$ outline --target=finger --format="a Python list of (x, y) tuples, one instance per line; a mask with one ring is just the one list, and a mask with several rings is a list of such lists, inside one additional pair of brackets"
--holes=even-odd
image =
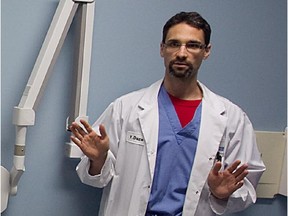
[(73, 122), (71, 126), (70, 127), (71, 132), (76, 136), (78, 134), (79, 134), (76, 128), (77, 128), (77, 123)]
[(73, 133), (75, 137), (79, 139), (80, 141), (84, 138), (82, 137), (87, 133), (83, 132), (83, 130), (77, 123), (73, 122), (71, 127), (70, 128), (71, 132)]
[(80, 119), (81, 124), (84, 126), (88, 133), (94, 132), (93, 131), (93, 130), (91, 126), (87, 121), (82, 119), (81, 121)]
[(244, 180), (244, 179), (248, 174), (249, 173), (248, 170), (244, 170), (243, 172), (236, 177), (236, 181), (239, 182)]
[(77, 126), (77, 123), (76, 122), (72, 122), (72, 123), (69, 128), (72, 132), (72, 129), (74, 132)]
[(75, 137), (73, 136), (70, 137), (73, 142), (78, 146), (81, 148), (80, 146), (82, 145), (81, 141)]
[(218, 175), (218, 173), (220, 170), (222, 166), (222, 163), (220, 162), (216, 162), (212, 170), (212, 172), (214, 175)]
[(107, 136), (106, 130), (104, 126), (104, 125), (101, 124), (99, 127), (99, 131), (101, 136), (101, 139), (105, 139)]
[(84, 132), (84, 130), (80, 125), (75, 122), (72, 123), (72, 124), (75, 128), (78, 133), (82, 136), (85, 136), (87, 134), (85, 130)]
[(226, 169), (231, 173), (233, 173), (237, 168), (240, 164), (242, 162), (240, 160), (236, 160), (231, 166)]
[(237, 169), (234, 173), (233, 173), (235, 177), (239, 176), (240, 175), (246, 170), (247, 170), (248, 166), (247, 164), (244, 164), (238, 168)]
[(235, 190), (234, 191), (238, 190), (240, 188), (244, 185), (244, 181), (242, 181), (244, 180), (237, 182), (235, 186), (236, 186)]

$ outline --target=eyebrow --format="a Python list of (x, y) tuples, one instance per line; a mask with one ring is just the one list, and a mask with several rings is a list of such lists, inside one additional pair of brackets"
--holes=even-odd
[[(197, 43), (202, 44), (202, 42), (197, 40), (190, 40), (185, 43)], [(169, 42), (177, 42), (181, 43), (179, 40), (175, 39), (170, 39), (166, 41)]]

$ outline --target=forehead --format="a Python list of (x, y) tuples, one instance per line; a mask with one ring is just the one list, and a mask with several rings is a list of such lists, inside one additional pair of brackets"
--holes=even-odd
[(171, 40), (178, 40), (182, 42), (193, 41), (198, 41), (204, 43), (205, 39), (204, 38), (204, 34), (203, 30), (193, 27), (185, 23), (181, 23), (173, 26), (169, 29), (167, 34), (166, 41)]

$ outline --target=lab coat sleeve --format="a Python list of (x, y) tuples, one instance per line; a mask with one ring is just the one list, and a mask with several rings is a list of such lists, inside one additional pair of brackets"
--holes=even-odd
[(112, 178), (114, 174), (114, 170), (113, 168), (115, 159), (114, 158), (113, 154), (109, 151), (105, 162), (103, 166), (99, 175), (95, 175), (93, 176), (89, 174), (90, 161), (88, 157), (84, 156), (81, 160), (76, 169), (78, 175), (81, 181), (82, 182), (88, 185), (95, 187), (102, 188), (106, 186), (110, 181)]
[(227, 129), (226, 139), (227, 143), (226, 151), (224, 157), (224, 168), (230, 165), (236, 160), (241, 160), (242, 163), (248, 163), (248, 170), (249, 174), (247, 176), (244, 180), (244, 185), (239, 189), (232, 194), (227, 201), (220, 200), (216, 198), (210, 194), (209, 201), (210, 199), (210, 205), (212, 209), (215, 213), (220, 215), (225, 213), (229, 213), (241, 211), (248, 207), (250, 205), (256, 202), (256, 187), (261, 176), (265, 170), (265, 167), (261, 159), (256, 142), (255, 134), (251, 123), (246, 114), (243, 111), (239, 112), (235, 112), (234, 118), (238, 119), (233, 126), (233, 123), (230, 128)]
[(118, 112), (114, 111), (116, 110), (118, 111), (121, 109), (115, 109), (118, 103), (112, 102), (107, 108), (99, 118), (91, 127), (99, 134), (99, 125), (102, 124), (104, 125), (108, 136), (109, 136), (109, 150), (104, 164), (99, 175), (92, 176), (88, 173), (90, 166), (90, 161), (88, 157), (84, 156), (81, 160), (76, 169), (78, 175), (81, 181), (85, 184), (96, 187), (101, 188), (105, 187), (109, 183), (113, 177), (115, 173), (115, 164), (116, 158), (115, 156), (117, 153), (119, 139), (120, 123)]

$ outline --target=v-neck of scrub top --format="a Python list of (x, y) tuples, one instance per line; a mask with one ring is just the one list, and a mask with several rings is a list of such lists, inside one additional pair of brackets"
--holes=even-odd
[(201, 115), (199, 115), (199, 111), (201, 114), (202, 103), (199, 104), (191, 121), (184, 127), (183, 128), (181, 124), (176, 111), (170, 98), (166, 90), (162, 84), (159, 95), (159, 99), (160, 99), (169, 121), (172, 129), (174, 133), (178, 144), (180, 145), (185, 138), (187, 137), (191, 137), (195, 131), (195, 129), (199, 126)]

